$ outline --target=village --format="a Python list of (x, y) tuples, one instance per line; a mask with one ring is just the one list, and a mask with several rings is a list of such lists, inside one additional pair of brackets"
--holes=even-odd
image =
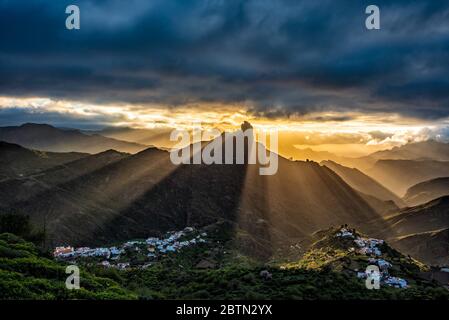
[(71, 246), (60, 246), (55, 248), (53, 255), (56, 259), (72, 263), (76, 263), (82, 261), (94, 262), (106, 268), (114, 268), (124, 270), (131, 268), (146, 268), (163, 256), (180, 250), (187, 247), (193, 246), (207, 242), (206, 237), (208, 233), (198, 231), (192, 227), (187, 227), (180, 231), (175, 231), (167, 232), (163, 238), (151, 237), (144, 240), (138, 240), (128, 241), (118, 246), (92, 248), (88, 247), (83, 247), (75, 248)]
[(391, 263), (381, 258), (382, 254), (380, 247), (384, 244), (384, 240), (360, 237), (356, 235), (354, 230), (350, 230), (346, 227), (342, 227), (336, 236), (341, 238), (352, 239), (356, 245), (358, 249), (354, 248), (350, 251), (355, 251), (358, 253), (369, 257), (368, 261), (370, 265), (378, 266), (379, 272), (372, 273), (369, 271), (358, 272), (357, 277), (361, 279), (365, 279), (368, 277), (378, 280), (382, 286), (382, 284), (397, 288), (407, 288), (408, 284), (406, 280), (402, 278), (391, 276), (388, 269), (392, 267)]

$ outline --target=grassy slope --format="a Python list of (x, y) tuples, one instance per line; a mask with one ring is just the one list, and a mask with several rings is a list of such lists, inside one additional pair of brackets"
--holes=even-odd
[(81, 290), (67, 290), (65, 286), (65, 280), (68, 276), (65, 272), (65, 266), (50, 259), (43, 256), (33, 244), (25, 241), (11, 234), (0, 234), (0, 299), (110, 299), (132, 299), (137, 297), (123, 289), (114, 280), (93, 276), (91, 273), (81, 272), (80, 282)]

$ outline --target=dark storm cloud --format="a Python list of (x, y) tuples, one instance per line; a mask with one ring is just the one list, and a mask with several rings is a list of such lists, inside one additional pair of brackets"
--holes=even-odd
[[(344, 111), (395, 112), (423, 118), (441, 118), (449, 115), (449, 2), (436, 0), (420, 1), (372, 1), (226, 0), (129, 0), (80, 0), (62, 1), (26, 0), (0, 0), (0, 95), (43, 96), (100, 102), (161, 103), (173, 106), (189, 103), (208, 102), (245, 103), (256, 113), (272, 117), (287, 116), (293, 113), (304, 114), (311, 111)], [(65, 6), (76, 3), (81, 9), (81, 31), (65, 30)], [(365, 7), (374, 3), (381, 8), (381, 31), (365, 30)]]

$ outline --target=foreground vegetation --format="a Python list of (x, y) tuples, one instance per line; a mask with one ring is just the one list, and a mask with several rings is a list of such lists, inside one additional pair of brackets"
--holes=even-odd
[(396, 274), (408, 278), (410, 285), (407, 289), (399, 289), (385, 286), (378, 290), (367, 290), (363, 281), (354, 275), (353, 269), (363, 269), (367, 263), (367, 258), (346, 250), (347, 243), (336, 241), (328, 236), (319, 241), (305, 254), (303, 259), (291, 262), (273, 261), (266, 263), (261, 263), (241, 253), (228, 238), (229, 235), (218, 229), (214, 232), (210, 232), (210, 240), (206, 243), (184, 249), (179, 252), (165, 256), (145, 269), (133, 269), (125, 271), (102, 267), (95, 263), (80, 264), (81, 274), (81, 290), (68, 290), (65, 286), (65, 265), (52, 259), (50, 255), (40, 251), (37, 246), (9, 233), (0, 234), (0, 299), (449, 299), (449, 291), (433, 283), (419, 279), (419, 273), (426, 267), (416, 262), (387, 247), (384, 248), (390, 258), (397, 262)]
[(135, 299), (135, 295), (124, 289), (111, 279), (95, 276), (87, 272), (81, 272), (82, 285), (79, 290), (66, 290), (65, 281), (68, 275), (65, 272), (65, 266), (54, 261), (40, 252), (35, 245), (20, 238), (12, 234), (5, 233), (0, 235), (0, 299)]

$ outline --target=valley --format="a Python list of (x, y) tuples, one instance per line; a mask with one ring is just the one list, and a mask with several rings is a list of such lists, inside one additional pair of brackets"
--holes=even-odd
[[(446, 159), (441, 157), (437, 160), (379, 160), (368, 170), (347, 167), (332, 161), (294, 161), (278, 156), (278, 173), (271, 176), (259, 176), (260, 164), (172, 164), (169, 151), (152, 147), (133, 153), (105, 150), (98, 153), (59, 153), (39, 151), (3, 141), (0, 145), (0, 159), (4, 176), (0, 183), (0, 217), (27, 217), (34, 233), (43, 237), (29, 237), (48, 256), (52, 251), (51, 262), (60, 265), (74, 263), (93, 275), (111, 277), (130, 297), (171, 299), (186, 298), (210, 298), (237, 299), (246, 298), (351, 299), (363, 295), (366, 299), (389, 298), (411, 299), (422, 295), (422, 289), (431, 292), (426, 298), (445, 297), (445, 282), (428, 280), (444, 274), (443, 269), (449, 265), (447, 231), (449, 224), (445, 176)], [(378, 292), (365, 293), (363, 270), (370, 264), (391, 266), (382, 278), (383, 288)], [(361, 247), (359, 243), (376, 240), (380, 245)], [(399, 197), (398, 188), (408, 191), (405, 197)], [(6, 242), (2, 246), (15, 248), (15, 244)], [(334, 289), (327, 283), (337, 283), (339, 290)], [(9, 222), (0, 229), (8, 233)], [(337, 227), (349, 224), (353, 229)], [(291, 283), (285, 289), (281, 283)], [(317, 286), (326, 290), (317, 292)]]

